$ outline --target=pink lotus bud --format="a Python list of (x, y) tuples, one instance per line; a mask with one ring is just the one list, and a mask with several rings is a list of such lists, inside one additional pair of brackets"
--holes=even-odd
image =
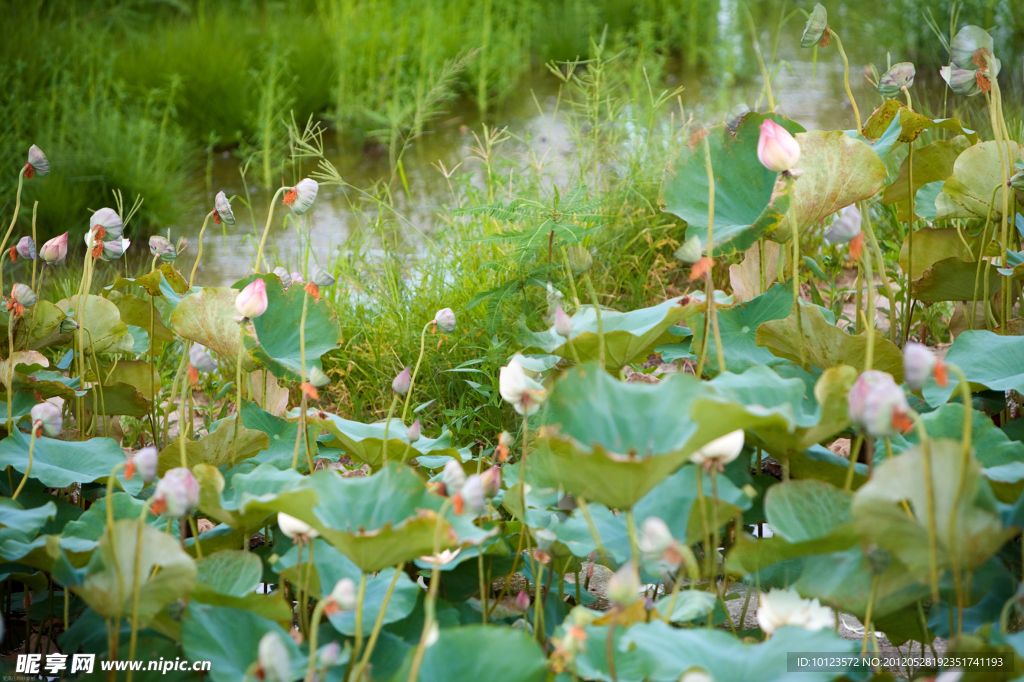
[(35, 260), (37, 254), (35, 242), (30, 236), (23, 236), (16, 245), (16, 252), (25, 260)]
[(149, 245), (150, 253), (161, 260), (167, 262), (173, 262), (177, 257), (177, 251), (174, 246), (169, 240), (159, 235), (154, 235), (149, 238)]
[(196, 370), (207, 373), (216, 371), (218, 366), (216, 362), (204, 346), (196, 343), (191, 346), (189, 353), (190, 363)]
[(557, 333), (568, 340), (573, 330), (573, 323), (570, 317), (569, 317), (560, 306), (556, 308), (555, 317), (555, 328)]
[(256, 678), (264, 682), (290, 682), (293, 678), (291, 674), (291, 656), (280, 634), (274, 631), (268, 631), (262, 637), (258, 645), (257, 669)]
[(296, 186), (291, 188), (285, 195), (283, 201), (285, 205), (290, 206), (296, 215), (301, 215), (307, 211), (315, 201), (318, 191), (318, 183), (311, 179), (307, 178), (300, 181)]
[(292, 276), (286, 268), (279, 266), (273, 270), (273, 274), (277, 275), (281, 282), (283, 288), (287, 289), (292, 284)]
[(11, 297), (12, 309), (14, 305), (19, 305), (23, 308), (28, 308), (35, 304), (37, 299), (36, 295), (29, 285), (21, 283), (15, 283), (12, 287)]
[(484, 486), (481, 475), (473, 474), (467, 478), (459, 493), (462, 498), (464, 509), (469, 511), (474, 516), (481, 514), (486, 510), (487, 504)]
[(439, 331), (446, 334), (450, 333), (456, 328), (456, 318), (454, 312), (449, 308), (445, 308), (438, 311), (435, 316), (434, 321), (436, 324)]
[(483, 483), (484, 493), (487, 498), (494, 498), (500, 492), (501, 486), (501, 467), (493, 466), (485, 471), (481, 476)]
[(39, 427), (46, 436), (53, 438), (59, 436), (62, 430), (62, 416), (61, 409), (52, 403), (48, 402), (43, 402), (35, 405), (31, 410), (30, 416), (33, 426), (33, 430)]
[(771, 171), (780, 172), (789, 171), (796, 167), (800, 157), (800, 147), (796, 140), (787, 130), (770, 119), (766, 119), (761, 125), (757, 151), (760, 162)]
[(607, 586), (607, 596), (612, 603), (622, 607), (626, 607), (638, 601), (641, 587), (637, 573), (631, 561), (624, 564), (609, 580)]
[(948, 384), (948, 376), (945, 363), (923, 344), (912, 342), (908, 342), (904, 348), (904, 380), (912, 390), (921, 390), (929, 376), (934, 376), (940, 387)]
[(830, 244), (843, 244), (849, 242), (861, 233), (862, 214), (856, 206), (851, 204), (840, 211), (838, 217), (824, 235), (824, 240)]
[(156, 448), (152, 446), (147, 446), (139, 451), (133, 456), (131, 461), (135, 471), (141, 476), (144, 482), (148, 483), (152, 481), (156, 478), (158, 471), (158, 452)]
[(268, 300), (266, 292), (266, 285), (264, 280), (257, 278), (243, 289), (238, 295), (235, 302), (236, 308), (240, 315), (244, 318), (252, 319), (261, 316), (266, 310), (268, 306)]
[(43, 176), (47, 175), (50, 170), (50, 166), (47, 157), (34, 143), (30, 148), (28, 154), (28, 159), (25, 171), (25, 177), (30, 179), (36, 174)]
[(179, 518), (192, 513), (198, 508), (200, 491), (199, 486), (191, 471), (180, 467), (167, 471), (157, 485), (153, 498), (152, 509), (156, 514), (164, 514), (172, 518)]
[(557, 535), (549, 529), (545, 528), (543, 529), (539, 529), (534, 532), (534, 538), (538, 549), (545, 552), (551, 549), (551, 548), (557, 540)]
[(458, 494), (462, 489), (467, 480), (464, 470), (460, 462), (454, 459), (450, 459), (445, 465), (441, 475), (442, 481), (445, 485), (445, 489), (448, 496), (452, 497)]
[(909, 408), (904, 392), (888, 373), (876, 370), (869, 370), (862, 373), (857, 379), (848, 396), (849, 416), (854, 427), (874, 437), (892, 437), (906, 431), (913, 424), (907, 415)]
[(350, 578), (342, 578), (336, 584), (332, 590), (329, 597), (341, 611), (354, 611), (357, 606), (357, 598), (355, 582)]
[(215, 198), (214, 222), (218, 224), (222, 222), (227, 225), (235, 225), (235, 218), (229, 201), (224, 191), (219, 191)]
[(106, 240), (116, 239), (122, 237), (123, 225), (122, 220), (119, 214), (111, 208), (106, 207), (100, 209), (94, 213), (90, 219), (89, 224), (90, 231), (94, 231), (98, 227), (104, 228), (99, 239)]
[(321, 670), (333, 667), (341, 663), (342, 651), (341, 645), (336, 641), (332, 641), (317, 652), (317, 669)]
[(529, 595), (525, 590), (521, 590), (517, 595), (515, 600), (516, 608), (521, 611), (525, 611), (529, 608), (531, 601)]
[(411, 379), (411, 369), (407, 366), (394, 378), (392, 385), (393, 391), (399, 395), (406, 395), (410, 389)]
[(39, 250), (38, 255), (40, 259), (49, 265), (59, 265), (63, 263), (67, 256), (68, 244), (68, 232), (49, 240)]
[(417, 418), (408, 430), (407, 435), (408, 440), (410, 444), (416, 442), (420, 439), (421, 435), (421, 427), (420, 422)]

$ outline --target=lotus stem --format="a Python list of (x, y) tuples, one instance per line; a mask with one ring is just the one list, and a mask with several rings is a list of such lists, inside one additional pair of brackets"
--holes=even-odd
[[(719, 501), (717, 481), (717, 467), (712, 467), (709, 472), (711, 481), (713, 502), (712, 509), (712, 565), (715, 571), (712, 575), (712, 583), (714, 583), (717, 577), (718, 555), (718, 548), (720, 540), (719, 531), (719, 522), (718, 509)], [(726, 608), (726, 612), (728, 615), (728, 609)]]
[(872, 578), (872, 582), (866, 609), (864, 624), (865, 630), (862, 642), (861, 654), (862, 658), (866, 653), (869, 634), (873, 631), (872, 624), (872, 616), (874, 601), (876, 596), (880, 574), (875, 574)]
[[(426, 598), (424, 602), (424, 622), (420, 640), (414, 655), (409, 673), (408, 682), (417, 682), (419, 671), (427, 646), (427, 641), (436, 624), (435, 619), (436, 600), (440, 581), (440, 549), (445, 516), (452, 504), (452, 498), (446, 498), (438, 514), (434, 537), (434, 551), (432, 559), (433, 568)], [(524, 521), (523, 533), (527, 532)]]
[(871, 221), (870, 213), (866, 205), (862, 201), (862, 226), (876, 260), (879, 264), (879, 272), (882, 288), (889, 302), (889, 313), (890, 325), (889, 336), (891, 341), (895, 344), (897, 337), (896, 310), (895, 295), (890, 284), (885, 268), (885, 264), (878, 241), (874, 233)]
[(255, 274), (260, 274), (260, 266), (264, 249), (269, 231), (271, 226), (276, 202), (281, 193), (287, 189), (286, 187), (281, 187), (275, 193), (272, 198), (268, 211), (268, 215), (265, 227), (258, 248), (254, 269)]
[(838, 51), (842, 59), (844, 66), (844, 86), (855, 117), (857, 132), (861, 134), (862, 125), (858, 107), (851, 90), (849, 77), (850, 71), (849, 62), (839, 35), (830, 28), (826, 29), (836, 41)]
[(528, 416), (524, 410), (523, 419), (523, 431), (522, 454), (520, 459), (519, 476), (521, 515), (521, 520), (523, 532), (526, 532), (527, 525), (526, 484), (526, 472), (528, 448), (528, 439), (529, 435)]
[(566, 277), (569, 281), (573, 297), (574, 304), (577, 311), (580, 307), (580, 302), (574, 277), (573, 278), (572, 270), (569, 264), (569, 260), (566, 247), (563, 244), (560, 248), (562, 257), (563, 267)]
[[(971, 452), (973, 409), (970, 385), (964, 373), (960, 367), (951, 363), (947, 363), (948, 370), (956, 376), (964, 405), (964, 418), (962, 440), (962, 452), (959, 479), (949, 522), (949, 536), (951, 544), (956, 536), (957, 517), (966, 491), (967, 470), (969, 469)], [(950, 546), (950, 551), (955, 589), (958, 597), (958, 602), (962, 602), (962, 579), (960, 572), (959, 558), (955, 547)]]
[[(386, 467), (388, 462), (388, 446), (389, 430), (390, 424), (400, 398), (399, 394), (395, 393), (385, 420), (385, 426), (383, 438), (382, 453), (382, 467)], [(403, 453), (402, 461), (405, 462), (405, 456)]]
[(584, 275), (584, 279), (587, 286), (590, 298), (595, 311), (599, 339), (598, 356), (599, 365), (603, 370), (605, 367), (605, 341), (601, 314), (600, 305), (591, 279), (588, 273)]
[[(13, 383), (14, 365), (15, 367), (14, 353), (13, 330), (17, 319), (12, 310), (8, 309), (8, 323), (7, 327), (8, 335), (8, 343), (7, 392), (6, 390), (7, 398), (6, 404), (7, 410), (7, 419), (6, 426), (9, 434), (13, 432), (12, 401), (14, 390)], [(2, 264), (0, 264), (0, 269), (2, 269)]]
[(243, 399), (242, 388), (242, 361), (245, 350), (245, 346), (244, 342), (246, 335), (245, 327), (248, 321), (247, 317), (240, 321), (239, 327), (240, 331), (238, 355), (236, 365), (236, 378), (235, 382), (236, 396), (236, 418), (232, 442), (232, 446), (231, 465), (234, 466), (236, 460), (238, 449), (238, 441), (240, 426), (242, 419), (242, 403)]
[[(1001, 95), (997, 78), (991, 78), (992, 90), (987, 94), (988, 98), (990, 117), (995, 139), (999, 153), (1002, 178), (1002, 209), (1000, 234), (1001, 262), (1003, 268), (1008, 268), (1009, 220), (1009, 175), (1007, 170), (1008, 162), (1012, 165), (1012, 158), (1008, 159), (1008, 148), (1004, 148), (1001, 121)], [(1012, 274), (1002, 278), (1003, 310), (1001, 310), (1003, 334), (1009, 334), (1008, 323), (1011, 315), (1012, 283)], [(985, 55), (986, 62), (991, 69), (991, 59), (989, 55)]]
[[(21, 196), (25, 171), (24, 165), (19, 172), (15, 206), (13, 216), (8, 228), (0, 245), (0, 254), (6, 250), (6, 245), (14, 228), (20, 211), (21, 201)], [(0, 267), (0, 291), (3, 291), (3, 284), (2, 267)]]
[[(144, 540), (144, 529), (151, 500), (144, 500), (140, 516), (137, 521), (137, 527), (136, 544), (134, 561), (131, 631), (129, 649), (129, 660), (135, 660), (138, 630), (138, 615), (141, 585), (141, 574), (142, 548)], [(129, 667), (127, 681), (131, 682), (133, 675), (133, 670)]]
[(196, 550), (196, 555), (199, 560), (203, 558), (197, 523), (193, 514), (188, 514), (188, 523), (192, 533)]
[(374, 625), (361, 658), (357, 666), (354, 671), (351, 679), (355, 682), (359, 681), (367, 665), (377, 642), (382, 628), (386, 610), (395, 587), (400, 576), (403, 573), (404, 563), (400, 563), (395, 568), (395, 572), (390, 583), (378, 612)]
[[(715, 197), (715, 182), (710, 150), (709, 135), (704, 135), (704, 150), (705, 164), (708, 181), (708, 209), (707, 248), (708, 258), (713, 259), (714, 253), (713, 231), (714, 223)], [(708, 279), (706, 307), (715, 338), (719, 374), (726, 371), (725, 359), (718, 325), (717, 312), (714, 298), (713, 263), (707, 274)], [(705, 323), (704, 335), (707, 335), (708, 329)]]
[(402, 416), (402, 423), (404, 424), (407, 418), (410, 405), (412, 399), (415, 382), (421, 362), (425, 352), (425, 336), (428, 328), (436, 322), (433, 319), (424, 325), (421, 334), (420, 352), (417, 361), (410, 379), (410, 384), (406, 396)]
[(318, 635), (318, 631), (322, 617), (323, 611), (327, 603), (327, 599), (325, 595), (317, 603), (314, 608), (312, 616), (312, 623), (309, 635), (309, 653), (306, 674), (304, 678), (305, 682), (312, 682), (315, 678)]
[(366, 584), (366, 572), (361, 572), (357, 595), (355, 615), (355, 641), (352, 653), (352, 660), (356, 659), (362, 651), (363, 641), (363, 630), (362, 613), (365, 600)]
[(28, 457), (28, 462), (25, 473), (17, 488), (14, 492), (11, 499), (15, 501), (22, 490), (30, 476), (33, 464), (34, 446), (36, 439), (36, 424), (31, 424), (31, 433)]
[(542, 589), (543, 583), (544, 564), (534, 552), (530, 564), (535, 564), (534, 577), (534, 617), (533, 621), (534, 629), (534, 635), (538, 643), (543, 647), (545, 637), (543, 611)]
[(913, 411), (911, 415), (915, 422), (921, 445), (923, 473), (926, 497), (926, 507), (930, 570), (929, 576), (932, 598), (937, 602), (939, 598), (939, 577), (937, 543), (937, 528), (935, 512), (935, 501), (934, 486), (929, 437), (921, 415)]
[(208, 225), (210, 219), (216, 211), (212, 211), (206, 215), (198, 237), (198, 250), (196, 259), (190, 274), (189, 283), (189, 288), (191, 291), (197, 269), (200, 262), (203, 251), (203, 237)]
[(697, 464), (696, 477), (696, 483), (698, 504), (701, 510), (701, 515), (703, 534), (703, 539), (705, 546), (705, 569), (708, 579), (708, 591), (711, 591), (713, 580), (713, 575), (711, 565), (713, 548), (711, 547), (712, 537), (703, 487), (702, 467)]
[[(301, 365), (300, 376), (300, 407), (299, 424), (291, 467), (297, 470), (297, 466), (300, 443), (305, 443), (306, 458), (308, 462), (309, 472), (313, 473), (313, 467), (309, 451), (306, 429), (307, 397), (305, 386), (307, 381), (306, 368), (305, 337), (305, 327), (308, 309), (309, 292), (304, 289), (303, 300), (303, 305), (299, 328), (300, 344), (300, 361)], [(264, 388), (264, 401), (266, 398), (266, 392)]]
[(481, 545), (478, 552), (478, 578), (480, 594), (481, 610), (482, 619), (481, 624), (486, 625), (488, 612), (487, 595), (487, 583), (485, 580), (483, 553)]
[(845, 491), (851, 491), (855, 476), (855, 468), (859, 454), (859, 452), (864, 440), (864, 434), (858, 433), (852, 442), (849, 457), (849, 463), (844, 488)]
[(597, 528), (590, 513), (588, 504), (581, 495), (576, 498), (577, 505), (580, 509), (583, 516), (587, 524), (596, 548), (599, 554), (607, 556), (608, 554), (604, 546)]
[[(870, 253), (866, 248), (862, 254), (862, 267), (865, 275), (865, 279), (867, 287), (867, 305), (868, 313), (864, 321), (867, 338), (865, 357), (865, 371), (870, 370), (873, 365), (873, 360), (875, 341), (875, 291), (873, 281), (873, 272)], [(862, 310), (860, 315), (864, 315)]]
[(302, 571), (302, 581), (299, 606), (300, 612), (303, 616), (306, 628), (306, 636), (309, 637), (309, 618), (308, 607), (309, 591), (310, 575), (314, 567), (313, 561), (314, 559), (315, 541), (309, 541), (309, 555), (305, 565), (305, 571)]
[(913, 312), (913, 304), (912, 285), (914, 269), (913, 264), (913, 243), (915, 216), (913, 177), (914, 142), (912, 139), (908, 144), (909, 151), (907, 159), (908, 163), (908, 258), (907, 289), (905, 293), (906, 308), (903, 340), (904, 346), (909, 338)]
[[(32, 226), (32, 235), (33, 243), (37, 243), (37, 234), (36, 225), (37, 211), (39, 202), (38, 200), (33, 203)], [(34, 291), (36, 290), (36, 278), (38, 255), (32, 261), (31, 286)]]
[(793, 290), (798, 342), (800, 353), (800, 363), (802, 368), (806, 369), (807, 365), (805, 345), (803, 334), (801, 303), (799, 287), (799, 271), (800, 253), (799, 228), (795, 208), (796, 201), (795, 190), (795, 178), (787, 172), (784, 174), (791, 194), (788, 215), (790, 227), (792, 231), (792, 270)]

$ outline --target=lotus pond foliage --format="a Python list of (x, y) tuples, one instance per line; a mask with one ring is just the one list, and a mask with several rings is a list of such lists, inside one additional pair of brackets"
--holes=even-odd
[[(995, 42), (981, 26), (954, 26), (946, 43), (949, 60), (934, 80), (949, 98), (975, 98), (985, 123), (926, 114), (917, 67), (904, 60), (872, 74), (877, 106), (854, 100), (843, 42), (820, 3), (808, 15), (799, 45), (843, 64), (847, 129), (809, 130), (777, 108), (765, 63), (762, 105), (704, 126), (688, 121), (659, 139), (656, 172), (627, 190), (585, 141), (605, 133), (570, 116), (581, 131), (573, 187), (556, 187), (541, 201), (467, 189), (447, 218), (482, 230), (453, 247), (497, 254), (474, 295), (401, 310), (411, 343), (382, 347), (378, 367), (355, 369), (346, 316), (360, 304), (349, 273), (321, 251), (297, 264), (279, 258), (270, 235), (276, 225), (290, 225), (311, 242), (311, 213), (342, 177), (323, 155), (321, 127), (291, 128), (295, 179), (275, 183), (264, 224), (254, 227), (252, 272), (229, 287), (199, 284), (207, 226), (239, 230), (251, 203), (221, 190), (206, 209), (197, 245), (169, 234), (140, 239), (143, 199), (110, 193), (110, 204), (51, 240), (24, 231), (24, 188), (65, 171), (34, 144), (14, 166), (13, 214), (0, 242), (5, 437), (0, 442), (0, 599), (4, 653), (26, 655), (95, 654), (100, 662), (175, 659), (211, 662), (207, 672), (180, 671), (179, 680), (616, 682), (922, 679), (958, 674), (926, 663), (887, 671), (853, 666), (792, 674), (790, 652), (1003, 655), (1018, 671), (965, 672), (963, 679), (1015, 679), (1024, 668), (1024, 314), (1024, 160), (1020, 126), (1008, 125), (1001, 84), (1022, 75), (995, 55)], [(632, 253), (608, 227), (614, 204), (668, 222), (656, 246), (649, 227), (629, 238), (651, 240), (652, 270), (671, 279), (630, 309), (612, 309), (608, 270)], [(565, 84), (591, 94), (604, 63), (597, 58), (561, 71)], [(472, 404), (460, 414), (436, 387), (443, 362)], [(150, 680), (162, 675), (129, 669), (107, 679)], [(134, 278), (116, 265), (135, 255), (145, 262)], [(929, 309), (947, 311), (941, 336), (929, 322)], [(361, 370), (360, 396), (337, 385)]]

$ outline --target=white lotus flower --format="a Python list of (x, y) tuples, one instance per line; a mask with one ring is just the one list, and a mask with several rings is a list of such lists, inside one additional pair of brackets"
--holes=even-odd
[(499, 374), (499, 391), (503, 399), (511, 404), (519, 414), (528, 416), (534, 414), (546, 398), (547, 391), (538, 383), (526, 375), (524, 370), (517, 357), (514, 357), (507, 366), (501, 368)]
[(320, 534), (313, 528), (301, 520), (280, 511), (277, 518), (278, 525), (283, 533), (291, 539), (303, 542), (316, 538)]
[(818, 599), (804, 599), (793, 589), (782, 590), (773, 589), (759, 597), (760, 604), (756, 613), (758, 624), (766, 634), (771, 634), (781, 627), (792, 626), (814, 631), (833, 627), (835, 623), (833, 612), (819, 603)]
[(708, 472), (714, 466), (720, 473), (725, 465), (736, 459), (742, 450), (744, 443), (744, 431), (739, 429), (714, 440), (706, 444), (690, 457), (693, 462), (704, 467)]

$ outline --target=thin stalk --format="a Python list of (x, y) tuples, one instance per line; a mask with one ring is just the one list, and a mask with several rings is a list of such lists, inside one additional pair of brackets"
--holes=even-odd
[(855, 475), (855, 468), (860, 449), (864, 439), (864, 434), (857, 434), (851, 446), (849, 463), (844, 488), (844, 490), (851, 492)]
[(236, 418), (232, 442), (232, 446), (231, 465), (233, 466), (237, 456), (239, 431), (242, 418), (242, 402), (243, 398), (242, 387), (242, 361), (245, 347), (244, 342), (246, 334), (245, 327), (249, 319), (243, 317), (239, 325), (240, 332), (239, 341), (239, 347), (236, 365), (236, 377), (235, 381), (236, 399)]
[[(708, 208), (707, 249), (708, 257), (713, 259), (714, 253), (713, 231), (714, 223), (715, 197), (715, 183), (710, 150), (709, 135), (704, 136), (705, 165), (708, 181)], [(713, 269), (713, 264), (708, 273), (708, 287), (706, 306), (715, 338), (719, 374), (726, 371), (725, 359), (720, 335), (714, 298)], [(707, 324), (703, 333), (707, 334)]]
[[(301, 365), (300, 376), (300, 391), (301, 395), (300, 402), (299, 428), (297, 433), (291, 468), (297, 469), (300, 443), (306, 443), (306, 459), (308, 460), (309, 472), (313, 473), (313, 467), (309, 451), (306, 429), (307, 397), (305, 387), (307, 381), (306, 370), (305, 335), (305, 327), (307, 318), (309, 294), (308, 290), (304, 290), (302, 311), (299, 328), (300, 344), (300, 361)], [(266, 396), (266, 392), (264, 388), (264, 401)]]
[(264, 249), (271, 224), (277, 199), (281, 193), (287, 189), (286, 187), (281, 187), (275, 193), (272, 198), (268, 211), (268, 216), (258, 249), (254, 269), (256, 274), (260, 274), (260, 265)]
[[(132, 602), (131, 631), (129, 647), (129, 660), (135, 660), (138, 631), (138, 618), (141, 584), (141, 572), (143, 537), (147, 513), (149, 509), (150, 500), (145, 500), (137, 523), (136, 544), (133, 571), (133, 589)], [(129, 668), (127, 681), (131, 682), (134, 672)]]
[(844, 64), (844, 84), (847, 95), (854, 113), (856, 123), (856, 127), (858, 134), (862, 129), (862, 125), (858, 107), (851, 90), (849, 77), (850, 73), (849, 62), (841, 40), (837, 33), (830, 28), (826, 28), (837, 43), (837, 48)]
[(351, 656), (353, 660), (357, 658), (362, 651), (363, 641), (362, 613), (365, 601), (366, 585), (367, 580), (365, 572), (361, 572), (357, 594), (357, 598), (355, 614), (355, 640)]
[(305, 682), (313, 682), (315, 678), (318, 631), (324, 609), (329, 601), (325, 598), (321, 598), (317, 603), (313, 610), (311, 627), (309, 635), (309, 651)]
[(799, 265), (800, 257), (799, 226), (797, 222), (795, 208), (795, 179), (787, 173), (785, 175), (791, 195), (788, 213), (790, 227), (792, 231), (792, 271), (793, 289), (798, 343), (800, 351), (801, 368), (807, 369), (806, 353), (803, 333), (802, 316), (799, 287)]
[(708, 591), (711, 591), (711, 587), (713, 580), (713, 576), (711, 564), (712, 559), (711, 555), (712, 551), (711, 543), (712, 539), (704, 493), (703, 491), (702, 468), (698, 465), (696, 473), (697, 501), (701, 511), (701, 515), (703, 534), (703, 539), (705, 547), (705, 569), (708, 579)]
[(923, 474), (926, 496), (926, 504), (929, 559), (929, 576), (932, 596), (936, 603), (939, 599), (939, 577), (937, 543), (937, 526), (935, 512), (935, 500), (933, 474), (931, 459), (930, 442), (924, 422), (920, 415), (915, 412), (911, 414), (916, 424), (921, 445)]
[(908, 267), (907, 277), (906, 307), (903, 343), (906, 343), (909, 338), (912, 316), (914, 307), (911, 286), (914, 271), (913, 262), (913, 242), (915, 219), (914, 208), (913, 174), (914, 148), (914, 142), (912, 139), (908, 144), (909, 149), (908, 158)]
[[(432, 558), (433, 567), (427, 594), (424, 603), (424, 622), (420, 640), (417, 646), (411, 665), (408, 682), (417, 682), (419, 671), (427, 646), (427, 641), (436, 625), (435, 618), (436, 601), (440, 580), (440, 549), (445, 516), (452, 503), (451, 498), (447, 498), (443, 504), (438, 514), (434, 537), (434, 554)], [(527, 532), (524, 524), (523, 533)]]
[[(385, 422), (385, 426), (383, 438), (382, 455), (382, 467), (386, 467), (388, 462), (388, 450), (389, 430), (390, 424), (400, 398), (399, 394), (395, 392)], [(405, 456), (403, 455), (402, 461), (404, 462)]]
[(601, 369), (605, 369), (605, 343), (603, 326), (600, 307), (597, 296), (588, 272), (584, 277), (585, 283), (587, 287), (591, 301), (595, 311), (599, 340), (598, 355), (598, 359)]
[(368, 664), (376, 643), (381, 631), (386, 610), (395, 587), (400, 576), (403, 572), (404, 564), (398, 564), (395, 568), (395, 572), (386, 592), (382, 603), (378, 610), (378, 613), (372, 630), (361, 659), (354, 671), (351, 679), (355, 681), (360, 680), (364, 670)]
[(870, 213), (866, 206), (862, 202), (862, 228), (867, 237), (870, 247), (875, 259), (879, 264), (879, 272), (882, 288), (889, 302), (889, 315), (890, 323), (889, 338), (895, 344), (897, 337), (896, 310), (895, 295), (885, 270), (885, 262), (883, 258), (879, 243), (874, 233), (871, 220)]
[[(8, 332), (8, 368), (6, 380), (7, 398), (6, 402), (7, 414), (6, 428), (9, 434), (13, 432), (12, 403), (12, 399), (14, 391), (13, 386), (13, 376), (15, 363), (14, 354), (13, 329), (16, 323), (17, 319), (12, 310), (9, 309), (7, 330)], [(0, 270), (2, 270), (2, 264), (0, 264)]]
[[(867, 303), (868, 313), (864, 323), (867, 335), (867, 340), (865, 358), (865, 371), (870, 370), (873, 365), (873, 360), (875, 341), (875, 291), (873, 281), (873, 274), (870, 253), (865, 249), (862, 255), (862, 268), (865, 274), (865, 278), (867, 286), (867, 295), (868, 299)], [(884, 263), (879, 265), (884, 268)]]
[(433, 324), (435, 324), (435, 320), (432, 319), (424, 325), (421, 334), (420, 352), (417, 361), (410, 379), (410, 384), (406, 396), (402, 416), (402, 423), (404, 424), (408, 416), (408, 412), (412, 397), (416, 379), (418, 372), (425, 350), (425, 336), (428, 328)]
[(215, 211), (212, 211), (206, 215), (198, 237), (198, 250), (196, 259), (190, 274), (189, 283), (189, 289), (191, 289), (193, 285), (195, 276), (203, 251), (203, 237), (209, 221)]
[[(21, 203), (21, 196), (25, 171), (24, 165), (19, 172), (15, 206), (13, 216), (8, 228), (0, 245), (0, 254), (6, 250), (6, 245), (14, 228), (19, 214)], [(0, 268), (0, 291), (3, 291), (3, 285), (2, 268)]]
[(29, 478), (31, 473), (33, 463), (34, 445), (36, 437), (37, 428), (35, 424), (32, 424), (31, 429), (31, 433), (27, 467), (23, 478), (14, 492), (11, 499), (15, 501)]
[(876, 573), (873, 577), (867, 605), (866, 609), (864, 625), (865, 629), (864, 636), (862, 641), (861, 656), (863, 657), (866, 653), (869, 634), (873, 631), (872, 624), (872, 616), (873, 608), (878, 586), (880, 575)]
[(607, 552), (604, 546), (597, 528), (589, 511), (588, 505), (586, 501), (582, 496), (577, 496), (576, 501), (587, 524), (596, 548), (599, 554), (607, 556)]
[[(33, 205), (32, 224), (32, 240), (38, 250), (38, 248), (36, 224), (37, 212), (39, 202), (35, 201)], [(31, 286), (34, 291), (36, 290), (36, 281), (37, 263), (39, 259), (37, 254), (36, 258), (33, 259), (32, 263), (31, 282)]]
[[(949, 522), (949, 536), (951, 540), (957, 537), (956, 532), (957, 520), (959, 512), (966, 490), (967, 471), (970, 464), (972, 435), (972, 421), (973, 417), (972, 396), (970, 386), (962, 370), (956, 365), (951, 363), (946, 366), (958, 379), (958, 387), (961, 391), (964, 407), (964, 415), (961, 464), (959, 472), (959, 479)], [(951, 547), (951, 555), (954, 583), (959, 603), (963, 598), (960, 572), (959, 557), (955, 547)]]

